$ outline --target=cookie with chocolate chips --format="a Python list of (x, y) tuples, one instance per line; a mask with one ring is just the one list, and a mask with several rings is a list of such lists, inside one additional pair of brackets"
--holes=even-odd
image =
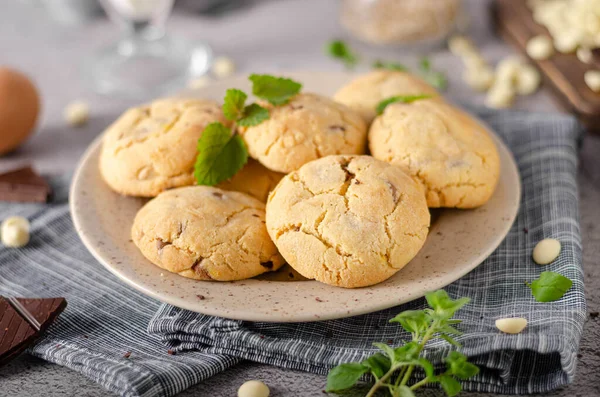
[(267, 229), (275, 244), (289, 265), (305, 277), (336, 286), (351, 288), (373, 285), (388, 279), (407, 264), (422, 247), (426, 239), (430, 223), (430, 216), (422, 187), (400, 168), (367, 156), (330, 156), (309, 163), (283, 178), (270, 195), (267, 204)]
[(267, 103), (260, 104), (269, 109), (270, 115), (269, 119), (256, 126), (250, 127), (240, 127), (239, 132), (247, 145), (250, 156), (256, 159), (266, 167), (276, 172), (287, 173), (296, 170), (306, 163), (329, 155), (344, 154), (365, 154), (366, 146), (367, 126), (360, 115), (351, 109), (326, 97), (315, 94), (298, 94), (286, 104), (281, 106), (273, 106)]
[(150, 104), (129, 109), (107, 129), (104, 135), (100, 163), (101, 174), (106, 183), (115, 191), (124, 195), (152, 197), (170, 188), (192, 185), (194, 181), (193, 170), (197, 152), (197, 142), (206, 126), (213, 122), (227, 123), (217, 102), (207, 100), (179, 98), (168, 98), (154, 101)]
[(136, 216), (131, 232), (133, 241), (147, 259), (156, 265), (169, 271), (191, 279), (227, 281), (246, 279), (270, 271), (279, 269), (285, 262), (270, 239), (265, 226), (265, 205), (258, 200), (243, 193), (227, 191), (212, 187), (202, 186), (193, 186), (170, 190), (159, 195), (142, 207)]

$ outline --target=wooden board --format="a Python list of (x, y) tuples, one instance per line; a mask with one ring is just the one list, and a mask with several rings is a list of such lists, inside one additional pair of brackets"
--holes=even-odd
[[(600, 65), (591, 65), (585, 64), (578, 60), (575, 54), (564, 54), (557, 52), (549, 60), (531, 60), (541, 70), (546, 84), (553, 92), (567, 111), (575, 113), (588, 130), (600, 134), (600, 94), (594, 92), (584, 83), (584, 74), (587, 70), (600, 69)], [(520, 51), (526, 55), (525, 47), (529, 39), (537, 35), (542, 34), (549, 36), (547, 29), (533, 20), (532, 12), (527, 6), (525, 0), (494, 0), (494, 15), (498, 32), (506, 39), (517, 47)]]

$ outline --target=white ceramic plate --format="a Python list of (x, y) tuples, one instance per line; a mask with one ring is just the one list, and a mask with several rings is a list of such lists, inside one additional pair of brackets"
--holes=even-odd
[[(429, 291), (444, 287), (472, 270), (494, 251), (508, 232), (517, 214), (520, 198), (520, 180), (515, 162), (505, 145), (494, 135), (498, 147), (502, 166), (499, 184), (491, 200), (483, 207), (473, 210), (444, 210), (436, 211), (428, 238), (423, 248), (413, 260), (393, 277), (378, 285), (359, 289), (346, 289), (333, 287), (314, 281), (274, 281), (279, 278), (289, 280), (289, 269), (278, 272), (278, 276), (232, 282), (194, 281), (168, 272), (155, 266), (143, 257), (130, 239), (130, 230), (134, 216), (145, 200), (120, 196), (109, 189), (99, 175), (98, 164), (101, 142), (100, 137), (88, 148), (77, 169), (71, 190), (71, 210), (76, 229), (85, 245), (100, 263), (124, 281), (143, 293), (162, 301), (182, 308), (211, 315), (251, 321), (292, 322), (325, 320), (357, 315), (387, 308), (421, 297)], [(347, 73), (289, 73), (288, 76), (304, 83), (304, 91), (331, 95), (353, 76)], [(226, 89), (234, 87), (251, 92), (247, 79), (241, 76), (217, 82), (200, 90), (184, 94), (221, 100)]]

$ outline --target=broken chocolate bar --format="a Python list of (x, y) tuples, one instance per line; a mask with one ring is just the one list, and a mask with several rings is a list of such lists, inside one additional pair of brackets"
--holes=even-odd
[(21, 353), (27, 348), (51, 325), (59, 314), (63, 311), (66, 306), (66, 300), (62, 298), (28, 299), (22, 298), (6, 298), (0, 296), (0, 365), (3, 365)]
[(0, 175), (0, 201), (25, 202), (35, 202), (44, 203), (49, 200), (52, 192), (51, 188), (47, 181), (36, 173), (30, 166), (11, 171)]

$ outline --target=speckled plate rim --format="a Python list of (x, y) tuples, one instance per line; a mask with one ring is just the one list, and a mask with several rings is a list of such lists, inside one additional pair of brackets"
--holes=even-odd
[[(315, 281), (287, 282), (254, 279), (223, 283), (191, 280), (166, 272), (147, 261), (130, 242), (128, 229), (116, 228), (103, 229), (102, 225), (129, 217), (129, 228), (134, 215), (132, 211), (143, 204), (142, 200), (119, 196), (108, 188), (101, 179), (97, 166), (102, 136), (95, 139), (83, 155), (76, 169), (70, 191), (70, 209), (76, 230), (87, 249), (101, 264), (123, 281), (144, 294), (171, 305), (205, 314), (247, 321), (282, 322), (321, 321), (358, 315), (385, 309), (422, 297), (426, 292), (444, 287), (462, 277), (475, 268), (499, 246), (510, 229), (517, 215), (521, 194), (521, 184), (517, 166), (509, 150), (499, 138), (490, 130), (498, 149), (501, 160), (501, 177), (495, 193), (487, 204), (475, 210), (442, 210), (432, 225), (426, 244), (416, 257), (403, 269), (391, 278), (375, 286), (351, 290), (329, 286)], [(306, 90), (331, 95), (331, 91), (355, 75), (348, 73), (322, 72), (298, 72), (284, 74), (303, 82)], [(187, 95), (221, 98), (227, 87), (247, 88), (246, 76), (236, 76), (210, 85), (200, 90), (183, 92)], [(108, 217), (94, 212), (102, 198), (91, 195), (89, 189), (93, 189), (116, 203), (117, 208), (122, 201), (131, 207)], [(105, 238), (113, 239), (114, 246), (106, 243)], [(128, 243), (122, 242), (126, 232)]]

